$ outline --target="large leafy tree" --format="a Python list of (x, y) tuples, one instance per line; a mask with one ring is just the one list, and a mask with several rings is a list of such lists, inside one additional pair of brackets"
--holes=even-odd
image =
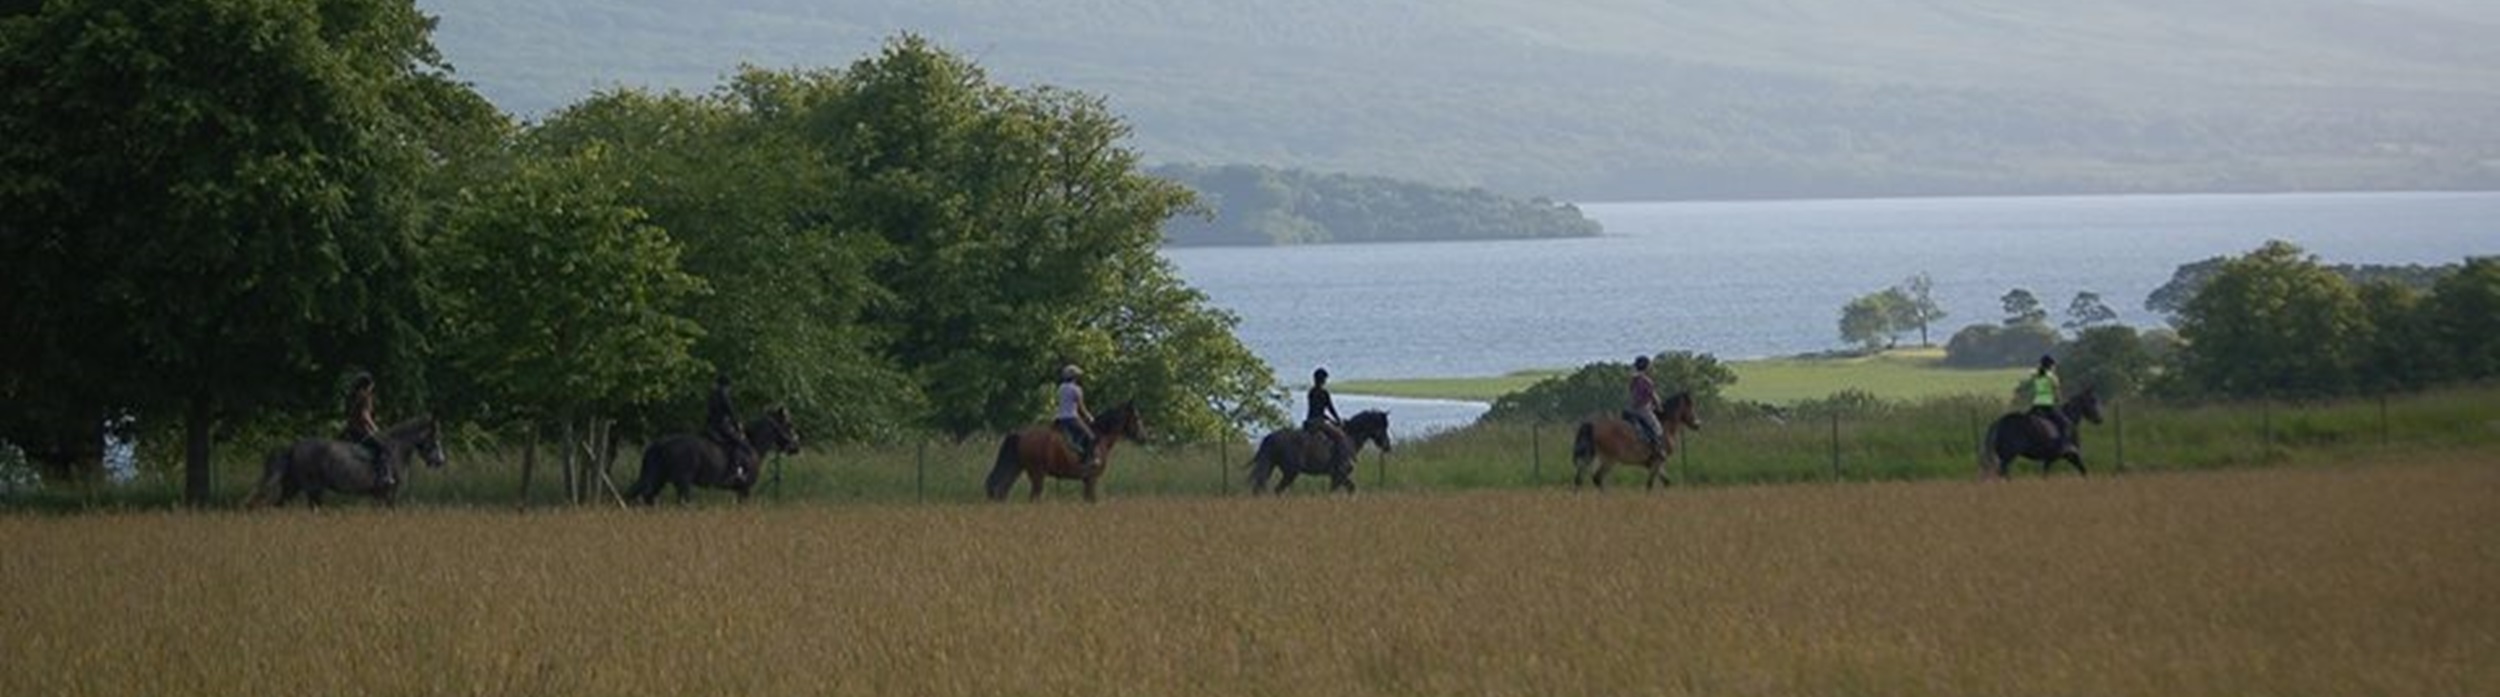
[(957, 434), (1024, 424), (1046, 414), (1041, 390), (1061, 363), (1092, 367), (1098, 399), (1138, 398), (1170, 436), (1210, 436), (1218, 421), (1243, 416), (1281, 422), (1267, 370), (1228, 336), (1232, 320), (1207, 308), (1154, 253), (1161, 223), (1193, 205), (1187, 190), (1140, 172), (1136, 155), (1118, 144), (1128, 130), (1093, 97), (1049, 88), (1017, 90), (991, 83), (976, 66), (909, 35), (839, 75), (841, 92), (806, 115), (813, 154), (838, 169), (834, 229), (874, 235), (892, 249), (870, 271), (889, 295), (866, 316), (933, 405), (929, 424)]
[(2473, 380), (2487, 380), (2500, 376), (2500, 257), (2478, 257), (2467, 260), (2461, 270), (2436, 282), (2427, 310), (2431, 333), (2458, 377)]
[(2351, 284), (2291, 243), (2272, 241), (2248, 254), (2227, 261), (2182, 309), (2178, 324), (2183, 341), (2182, 381), (2190, 387), (2210, 393), (2234, 396), (2313, 396), (2338, 394), (2352, 390), (2356, 363), (2371, 327), (2361, 302)]
[[(1587, 364), (1569, 374), (1550, 378), (1497, 399), (1481, 419), (1485, 421), (1566, 421), (1597, 415), (1613, 415), (1628, 406), (1628, 388), (1632, 367), (1623, 362), (1598, 362)], [(1661, 352), (1652, 358), (1651, 374), (1663, 397), (1679, 392), (1691, 392), (1699, 409), (1710, 411), (1722, 408), (1722, 391), (1739, 380), (1734, 371), (1710, 354), (1676, 350)]]
[(52, 2), (0, 22), (0, 256), (11, 262), (0, 319), (20, 334), (0, 349), (0, 437), (37, 446), (93, 439), (109, 414), (185, 425), (186, 498), (197, 503), (208, 494), (211, 438), (220, 419), (264, 409), (331, 405), (334, 376), (348, 365), (374, 367), (412, 397), (423, 347), (412, 233), (422, 218), (419, 183), (466, 145), (482, 102), (454, 83), (429, 41), (432, 22), (404, 0), (83, 0)]
[(562, 157), (520, 159), (498, 180), (462, 193), (454, 205), (434, 257), (443, 283), (441, 346), (462, 380), (477, 387), (467, 394), (489, 413), (534, 420), (593, 418), (665, 399), (669, 386), (700, 384), (690, 350), (699, 331), (694, 322), (672, 313), (704, 288), (701, 281), (678, 268), (678, 246), (637, 209), (621, 202), (622, 182), (606, 174), (597, 149)]

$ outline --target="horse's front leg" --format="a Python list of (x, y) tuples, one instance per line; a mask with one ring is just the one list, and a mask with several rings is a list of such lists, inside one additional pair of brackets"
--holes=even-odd
[(1093, 503), (1098, 502), (1098, 491), (1099, 473), (1083, 478), (1083, 499), (1088, 503)]
[(1645, 485), (1645, 489), (1654, 490), (1662, 484), (1669, 484), (1665, 472), (1665, 466), (1663, 462), (1654, 462), (1649, 468), (1648, 475)]
[(2088, 471), (2079, 453), (2069, 451), (2063, 455), (2062, 459), (2071, 464), (2079, 476), (2088, 476)]

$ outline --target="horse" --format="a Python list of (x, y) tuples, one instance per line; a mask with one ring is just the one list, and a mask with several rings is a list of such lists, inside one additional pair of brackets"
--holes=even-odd
[[(271, 490), (276, 489), (275, 505), (282, 507), (301, 491), (311, 507), (322, 506), (325, 494), (332, 491), (373, 496), (387, 506), (395, 505), (398, 485), (380, 486), (373, 461), (363, 444), (342, 440), (316, 438), (300, 440), (267, 456), (263, 475), (246, 501), (247, 508), (269, 503)], [(437, 425), (431, 417), (420, 417), (391, 427), (377, 436), (383, 445), (381, 456), (388, 467), (404, 463), (413, 452), (432, 469), (444, 466)]]
[[(2044, 477), (2058, 460), (2071, 463), (2078, 475), (2088, 475), (2087, 469), (2081, 458), (2079, 432), (2074, 439), (2075, 450), (2065, 450), (2051, 434), (2054, 428), (2047, 420), (2024, 412), (2006, 414), (1991, 424), (1986, 433), (1980, 457), (1980, 478), (2005, 479), (2011, 462), (2019, 457), (2041, 461)], [(2102, 423), (2099, 400), (2091, 387), (2057, 407), (2070, 423), (2078, 428), (2087, 421), (2094, 424)]]
[(1281, 494), (1302, 474), (1331, 476), (1330, 490), (1351, 492), (1355, 489), (1354, 462), (1366, 444), (1375, 444), (1384, 452), (1392, 450), (1387, 411), (1366, 410), (1344, 421), (1343, 428), (1349, 442), (1350, 451), (1343, 462), (1331, 462), (1332, 451), (1328, 438), (1301, 428), (1277, 430), (1264, 437), (1247, 465), (1250, 469), (1250, 490), (1253, 495), (1268, 493), (1267, 484), (1272, 470), (1281, 470), (1283, 475), (1272, 491)]
[[(1641, 436), (1639, 427), (1618, 415), (1595, 416), (1580, 422), (1573, 442), (1574, 482), (1575, 489), (1592, 479), (1598, 489), (1603, 490), (1608, 473), (1618, 463), (1648, 468), (1647, 488), (1653, 489), (1661, 483), (1671, 484), (1666, 475), (1666, 458), (1679, 448), (1681, 430), (1699, 430), (1702, 426), (1696, 415), (1695, 402), (1689, 391), (1677, 393), (1661, 402), (1654, 412), (1661, 423), (1660, 441), (1664, 452), (1650, 448)], [(1592, 461), (1598, 462), (1594, 476), (1589, 476)]]
[(628, 501), (644, 505), (654, 504), (663, 486), (674, 486), (679, 504), (687, 503), (694, 486), (731, 489), (743, 504), (760, 474), (761, 456), (771, 453), (796, 454), (799, 450), (800, 438), (785, 407), (774, 407), (743, 427), (743, 432), (758, 454), (757, 470), (744, 479), (733, 479), (728, 451), (706, 437), (688, 434), (676, 434), (651, 443), (644, 449), (640, 474), (636, 481), (624, 494)]
[(1038, 501), (1046, 477), (1083, 480), (1083, 499), (1091, 503), (1098, 499), (1098, 484), (1115, 446), (1123, 440), (1142, 440), (1145, 436), (1141, 418), (1132, 400), (1097, 415), (1091, 427), (1097, 438), (1094, 448), (1103, 466), (1088, 469), (1080, 462), (1077, 454), (1055, 425), (1034, 426), (1006, 435), (1000, 444), (994, 466), (985, 483), (985, 490), (990, 501), (1005, 501), (1018, 475), (1030, 480), (1029, 501)]

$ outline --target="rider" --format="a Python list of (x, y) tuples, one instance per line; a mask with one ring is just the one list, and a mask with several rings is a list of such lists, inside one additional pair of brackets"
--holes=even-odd
[(386, 450), (379, 437), (380, 432), (375, 417), (375, 380), (369, 373), (359, 372), (351, 379), (345, 404), (346, 422), (342, 439), (361, 446), (375, 470), (375, 482), (378, 487), (388, 488), (396, 485), (395, 473), (385, 457)]
[(705, 424), (707, 437), (729, 454), (730, 466), (729, 481), (733, 485), (748, 481), (758, 456), (740, 429), (730, 392), (731, 380), (726, 369), (718, 372), (709, 396)]
[(2037, 371), (2034, 376), (2025, 379), (2017, 391), (2018, 395), (2028, 393), (2030, 415), (2044, 419), (2055, 427), (2061, 449), (2072, 448), (2074, 443), (2074, 425), (2060, 409), (2060, 381), (2055, 372), (2056, 362), (2052, 355), (2043, 355), (2039, 360)]
[(1083, 373), (1074, 363), (1062, 367), (1058, 386), (1054, 424), (1075, 448), (1084, 467), (1089, 471), (1099, 466), (1094, 451), (1096, 436), (1090, 426), (1094, 417), (1085, 405), (1081, 384)]
[(1649, 374), (1651, 359), (1647, 356), (1638, 356), (1633, 363), (1634, 371), (1630, 381), (1630, 405), (1624, 413), (1626, 418), (1638, 426), (1644, 441), (1657, 456), (1663, 458), (1665, 454), (1660, 436), (1662, 426), (1657, 415), (1660, 404), (1655, 385)]
[(1326, 437), (1331, 445), (1331, 466), (1343, 466), (1350, 457), (1349, 439), (1342, 427), (1342, 419), (1335, 408), (1331, 394), (1325, 387), (1330, 373), (1323, 366), (1313, 372), (1313, 384), (1307, 393), (1306, 419), (1303, 426), (1306, 432)]

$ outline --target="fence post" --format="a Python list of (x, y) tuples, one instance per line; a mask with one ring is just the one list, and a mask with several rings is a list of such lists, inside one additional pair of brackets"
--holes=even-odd
[(2388, 408), (2388, 400), (2386, 395), (2383, 391), (2378, 395), (2379, 427), (2382, 448), (2388, 447), (2390, 443)]
[(1383, 450), (1376, 454), (1376, 476), (1375, 487), (1379, 489), (1385, 489), (1385, 481), (1387, 469), (1387, 451)]
[(1835, 407), (1829, 414), (1830, 426), (1830, 457), (1832, 471), (1836, 481), (1841, 478), (1841, 463), (1838, 439), (1839, 431), (1839, 409)]
[(916, 441), (916, 454), (915, 458), (916, 468), (915, 489), (916, 500), (925, 501), (926, 461), (926, 446), (927, 442), (925, 438)]
[(2114, 401), (2110, 404), (2111, 410), (2111, 418), (2115, 433), (2113, 440), (2115, 447), (2115, 469), (2122, 474), (2126, 471), (2124, 442), (2125, 437), (2123, 413), (2119, 404)]
[(1229, 494), (1229, 480), (1227, 466), (1229, 459), (1229, 436), (1220, 436), (1218, 442), (1218, 458), (1216, 471), (1219, 484), (1219, 494)]
[(2273, 403), (2271, 397), (2266, 397), (2261, 403), (2261, 421), (2262, 443), (2266, 450), (2271, 450), (2273, 443), (2271, 424), (2271, 414)]
[(1693, 469), (1690, 462), (1692, 444), (1690, 440), (1681, 438), (1677, 444), (1679, 456), (1682, 461), (1683, 475), (1689, 485), (1695, 484)]
[(1529, 427), (1531, 438), (1531, 474), (1530, 483), (1532, 486), (1541, 482), (1541, 449), (1540, 436), (1542, 420), (1532, 421)]

